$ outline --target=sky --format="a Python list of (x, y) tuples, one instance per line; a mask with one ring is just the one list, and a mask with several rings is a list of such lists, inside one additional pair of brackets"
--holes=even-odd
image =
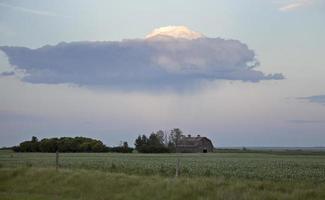
[(220, 0), (216, 1), (176, 0), (154, 1), (150, 0), (128, 1), (111, 1), (69, 0), (63, 1), (37, 0), (0, 0), (0, 146), (13, 146), (34, 136), (41, 137), (82, 136), (100, 139), (107, 145), (119, 145), (121, 141), (127, 141), (132, 145), (139, 134), (149, 134), (153, 131), (180, 128), (186, 134), (208, 136), (216, 147), (245, 146), (325, 146), (325, 58), (325, 2), (321, 0)]

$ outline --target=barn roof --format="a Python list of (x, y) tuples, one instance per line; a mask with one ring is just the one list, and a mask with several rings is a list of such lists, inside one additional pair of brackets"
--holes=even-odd
[(211, 141), (208, 138), (199, 136), (195, 137), (189, 137), (191, 136), (185, 137), (185, 136), (181, 138), (178, 142), (177, 146), (197, 146), (201, 144), (199, 143), (203, 140), (206, 140)]

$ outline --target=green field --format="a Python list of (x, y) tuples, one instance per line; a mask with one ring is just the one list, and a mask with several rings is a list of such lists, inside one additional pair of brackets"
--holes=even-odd
[[(0, 151), (0, 190), (2, 199), (323, 199), (325, 199), (325, 155), (302, 154), (260, 153), (222, 153), (200, 154), (125, 154), (103, 153), (68, 153), (60, 154), (60, 168), (58, 172), (55, 171), (55, 154), (47, 153), (15, 153), (8, 151)], [(180, 177), (175, 178), (176, 159), (180, 159)]]
[[(291, 180), (306, 180), (320, 182), (325, 181), (325, 155), (287, 155), (275, 154), (253, 153), (222, 153), (200, 154), (128, 154), (106, 153), (64, 153), (59, 156), (60, 166), (64, 168), (77, 169), (92, 169), (110, 172), (116, 172), (129, 174), (146, 175), (174, 176), (175, 172), (176, 160), (180, 158), (180, 170), (182, 176), (222, 176), (226, 178), (238, 178), (260, 180), (276, 180), (274, 181)], [(20, 153), (2, 152), (0, 155), (0, 165), (3, 167), (20, 167), (24, 166), (41, 167), (55, 167), (55, 153)]]

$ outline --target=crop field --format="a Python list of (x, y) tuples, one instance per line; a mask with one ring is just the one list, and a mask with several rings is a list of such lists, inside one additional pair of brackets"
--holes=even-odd
[[(63, 153), (59, 155), (59, 162), (60, 168), (71, 169), (86, 169), (129, 174), (136, 175), (156, 175), (170, 177), (175, 176), (176, 160), (180, 159), (180, 176), (191, 177), (218, 177), (260, 180), (281, 181), (285, 180), (290, 181), (302, 181), (325, 182), (325, 155), (289, 155), (258, 153), (222, 153), (200, 154), (128, 154), (106, 153)], [(16, 167), (39, 167), (37, 168), (55, 167), (55, 153), (15, 153), (7, 151), (0, 151), (0, 166), (9, 168)]]
[[(187, 199), (191, 200), (204, 199), (244, 200), (259, 199), (277, 199), (296, 200), (315, 199), (320, 200), (325, 199), (325, 157), (322, 153), (318, 154), (309, 154), (305, 152), (301, 154), (265, 153), (221, 153), (199, 154), (129, 154), (107, 153), (65, 153), (59, 154), (59, 169), (55, 170), (56, 156), (52, 153), (16, 153), (9, 151), (0, 151), (0, 200), (53, 200), (57, 199), (66, 200), (89, 199), (94, 200), (137, 199), (141, 200), (164, 199)], [(175, 178), (176, 162), (179, 158), (180, 162), (180, 175)]]

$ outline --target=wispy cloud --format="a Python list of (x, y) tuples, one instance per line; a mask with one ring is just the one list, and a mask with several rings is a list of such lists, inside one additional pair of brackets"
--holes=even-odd
[(28, 8), (17, 6), (12, 5), (4, 3), (0, 3), (0, 7), (4, 7), (7, 8), (21, 12), (27, 13), (30, 14), (43, 16), (54, 17), (58, 17), (71, 18), (71, 16), (64, 15), (49, 11), (41, 10), (30, 9)]
[(279, 11), (286, 12), (294, 10), (310, 4), (314, 1), (312, 0), (294, 0), (289, 3), (285, 4), (280, 7), (279, 6)]
[(0, 76), (11, 76), (15, 75), (15, 72), (13, 71), (9, 72), (4, 72), (0, 73)]
[(323, 105), (325, 105), (325, 95), (316, 95), (314, 96), (303, 97), (299, 97), (296, 99), (305, 100), (306, 100), (312, 103), (317, 103)]

